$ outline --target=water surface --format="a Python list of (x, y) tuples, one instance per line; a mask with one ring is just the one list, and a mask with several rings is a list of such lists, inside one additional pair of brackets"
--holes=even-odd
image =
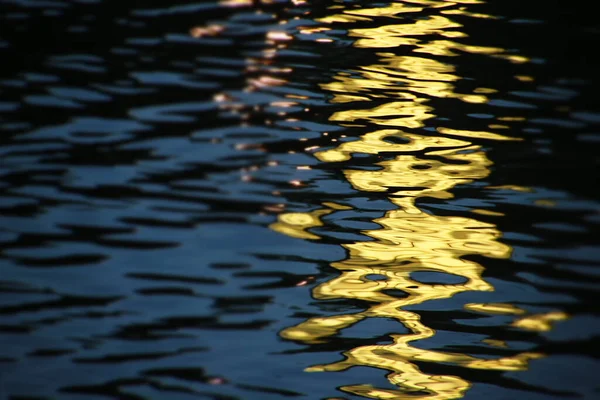
[(0, 397), (10, 399), (193, 399), (332, 399), (597, 398), (598, 338), (600, 327), (596, 302), (600, 262), (599, 134), (600, 108), (597, 103), (600, 27), (594, 16), (574, 3), (552, 2), (540, 5), (495, 1), (195, 1), (48, 1), (0, 0), (0, 56), (3, 61), (0, 85)]

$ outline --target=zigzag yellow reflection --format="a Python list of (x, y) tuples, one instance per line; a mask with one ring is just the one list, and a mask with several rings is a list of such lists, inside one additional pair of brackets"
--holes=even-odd
[[(464, 354), (421, 349), (411, 344), (416, 341), (433, 337), (436, 332), (422, 323), (418, 314), (404, 309), (428, 301), (446, 299), (464, 291), (494, 291), (493, 287), (482, 278), (483, 266), (464, 257), (473, 255), (505, 259), (510, 257), (511, 248), (497, 240), (502, 235), (495, 225), (464, 217), (431, 215), (418, 208), (415, 203), (420, 197), (451, 198), (451, 188), (488, 177), (492, 163), (480, 147), (467, 139), (516, 140), (493, 132), (459, 130), (440, 127), (436, 136), (413, 133), (435, 115), (433, 107), (427, 105), (431, 98), (448, 98), (470, 103), (485, 103), (488, 99), (482, 95), (455, 93), (453, 83), (459, 79), (452, 65), (422, 57), (423, 53), (453, 57), (452, 49), (498, 57), (504, 54), (502, 49), (460, 45), (446, 40), (424, 41), (416, 38), (434, 35), (461, 37), (455, 29), (462, 27), (448, 18), (463, 9), (445, 10), (454, 3), (420, 0), (413, 0), (406, 5), (396, 4), (387, 8), (368, 10), (350, 9), (320, 22), (327, 23), (354, 23), (390, 13), (417, 12), (427, 7), (444, 9), (446, 15), (417, 20), (414, 24), (392, 25), (366, 29), (349, 29), (350, 36), (357, 37), (355, 47), (383, 49), (407, 45), (417, 46), (418, 56), (396, 56), (392, 53), (380, 52), (379, 64), (360, 67), (354, 75), (342, 72), (322, 88), (332, 93), (334, 104), (360, 102), (361, 107), (336, 111), (329, 119), (343, 126), (377, 125), (385, 129), (368, 132), (355, 141), (342, 143), (336, 148), (314, 154), (321, 162), (341, 162), (350, 160), (353, 153), (371, 154), (394, 153), (394, 159), (377, 163), (378, 170), (344, 170), (345, 177), (357, 191), (383, 192), (397, 208), (374, 220), (381, 228), (361, 232), (374, 240), (346, 244), (347, 259), (331, 264), (341, 275), (313, 289), (315, 299), (358, 299), (368, 302), (370, 308), (358, 313), (311, 318), (280, 333), (283, 338), (309, 344), (321, 342), (368, 318), (392, 318), (404, 326), (409, 333), (390, 335), (392, 343), (357, 347), (345, 352), (343, 360), (331, 364), (311, 366), (307, 371), (340, 371), (355, 366), (367, 366), (389, 370), (388, 378), (398, 389), (379, 389), (366, 384), (343, 386), (341, 390), (372, 399), (423, 399), (440, 400), (461, 398), (472, 383), (457, 376), (431, 375), (421, 371), (414, 362), (430, 362), (450, 364), (467, 368), (503, 371), (526, 370), (530, 360), (542, 357), (541, 353), (527, 352), (496, 359), (484, 359)], [(308, 213), (282, 214), (271, 229), (298, 238), (318, 240), (319, 236), (308, 230), (322, 225), (321, 217), (336, 211), (341, 206), (328, 203), (321, 209)], [(513, 323), (514, 327), (538, 331), (550, 329), (550, 323), (568, 317), (561, 313), (524, 317), (525, 311), (507, 304), (473, 304), (464, 306), (471, 311), (519, 315), (521, 319)], [(410, 277), (417, 272), (439, 272), (463, 277), (465, 282), (457, 284), (425, 284)], [(377, 107), (365, 109), (365, 102), (377, 98)], [(505, 347), (504, 342), (489, 339), (486, 343)], [(397, 297), (398, 290), (405, 296)]]
[[(508, 371), (525, 369), (528, 360), (542, 356), (536, 353), (522, 353), (516, 356), (493, 360), (481, 359), (462, 354), (424, 350), (411, 346), (411, 342), (431, 337), (436, 333), (420, 322), (419, 315), (401, 308), (432, 300), (448, 298), (458, 293), (471, 290), (492, 291), (493, 287), (481, 278), (483, 267), (476, 262), (465, 260), (463, 256), (475, 254), (498, 258), (508, 258), (512, 249), (496, 240), (501, 235), (494, 225), (467, 218), (429, 215), (415, 206), (415, 198), (426, 196), (450, 198), (449, 189), (456, 185), (483, 178), (488, 175), (490, 162), (477, 146), (462, 146), (451, 150), (432, 151), (427, 154), (444, 158), (447, 162), (429, 160), (425, 162), (410, 155), (402, 155), (391, 161), (378, 163), (382, 169), (377, 171), (346, 170), (346, 177), (355, 188), (362, 191), (383, 191), (398, 188), (395, 194), (402, 196), (390, 198), (399, 208), (374, 221), (382, 228), (363, 232), (376, 240), (344, 245), (349, 252), (349, 258), (331, 265), (342, 272), (340, 276), (315, 288), (313, 294), (316, 299), (350, 298), (364, 300), (374, 304), (368, 309), (360, 313), (310, 319), (281, 333), (283, 338), (310, 343), (317, 343), (366, 318), (393, 318), (403, 324), (411, 333), (391, 335), (392, 344), (357, 347), (345, 353), (346, 359), (337, 363), (310, 367), (308, 371), (338, 371), (354, 366), (370, 366), (390, 370), (388, 377), (391, 382), (402, 387), (402, 391), (376, 389), (367, 385), (345, 386), (343, 390), (374, 399), (396, 399), (409, 398), (446, 399), (460, 398), (470, 385), (468, 381), (452, 376), (435, 376), (422, 373), (412, 361), (444, 362), (471, 368)], [(411, 279), (411, 274), (420, 271), (436, 271), (460, 276), (466, 279), (466, 283), (449, 285), (425, 284)], [(318, 216), (335, 211), (329, 207), (305, 215), (302, 231), (319, 225)], [(285, 213), (272, 228), (283, 233), (289, 232), (291, 221), (282, 229), (287, 219)], [(385, 293), (389, 289), (400, 290), (408, 295), (401, 299)], [(436, 143), (429, 141), (428, 147), (447, 147), (449, 143), (443, 139)], [(316, 156), (322, 159), (338, 154), (324, 152)], [(370, 280), (369, 275), (385, 276), (386, 280)], [(405, 146), (410, 152), (415, 145), (409, 142)], [(426, 392), (421, 397), (406, 392)]]

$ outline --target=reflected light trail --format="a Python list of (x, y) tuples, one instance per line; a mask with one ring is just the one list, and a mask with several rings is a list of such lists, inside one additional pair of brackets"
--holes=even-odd
[[(453, 65), (439, 60), (443, 57), (457, 57), (464, 53), (505, 59), (510, 62), (527, 62), (525, 57), (508, 54), (504, 49), (463, 44), (449, 40), (468, 36), (458, 30), (463, 26), (451, 18), (456, 16), (485, 19), (494, 17), (467, 11), (463, 5), (478, 3), (474, 1), (451, 2), (415, 0), (393, 3), (386, 7), (367, 9), (335, 7), (335, 14), (318, 19), (323, 24), (349, 24), (392, 19), (393, 24), (382, 24), (369, 28), (350, 28), (349, 33), (358, 49), (374, 49), (378, 60), (375, 64), (361, 66), (350, 73), (342, 71), (320, 87), (333, 95), (331, 102), (341, 105), (328, 119), (345, 127), (363, 127), (366, 132), (356, 140), (339, 143), (337, 147), (316, 152), (314, 156), (324, 163), (351, 162), (354, 154), (387, 155), (388, 159), (375, 163), (376, 170), (345, 168), (342, 173), (357, 192), (382, 193), (397, 207), (372, 221), (380, 228), (359, 232), (373, 240), (343, 244), (348, 257), (331, 265), (340, 275), (315, 287), (312, 294), (318, 300), (345, 299), (363, 300), (369, 307), (362, 312), (311, 318), (280, 333), (283, 338), (307, 344), (323, 343), (353, 325), (376, 318), (392, 319), (403, 325), (409, 332), (388, 335), (392, 343), (360, 346), (344, 351), (342, 360), (329, 364), (311, 366), (307, 371), (342, 371), (355, 366), (368, 366), (389, 371), (387, 378), (398, 389), (380, 389), (364, 383), (344, 386), (339, 390), (373, 399), (460, 399), (472, 383), (458, 376), (428, 374), (421, 371), (415, 362), (443, 363), (473, 369), (500, 371), (521, 371), (527, 369), (529, 361), (543, 357), (539, 352), (516, 352), (510, 356), (488, 359), (456, 352), (419, 349), (418, 341), (434, 337), (436, 331), (422, 323), (420, 315), (404, 308), (431, 301), (447, 299), (466, 291), (492, 292), (495, 288), (483, 278), (484, 266), (465, 257), (480, 256), (499, 259), (510, 259), (512, 249), (500, 241), (502, 234), (494, 224), (460, 216), (439, 216), (422, 211), (416, 204), (419, 198), (451, 199), (453, 188), (487, 178), (492, 164), (478, 140), (508, 141), (521, 139), (494, 132), (505, 127), (492, 125), (491, 131), (462, 129), (458, 127), (437, 127), (433, 133), (421, 131), (438, 113), (431, 103), (431, 99), (454, 99), (471, 104), (486, 103), (493, 89), (479, 89), (471, 93), (456, 93), (456, 84), (461, 78)], [(326, 202), (323, 207), (308, 213), (283, 213), (270, 228), (288, 236), (309, 240), (322, 240), (310, 229), (325, 226), (321, 218), (336, 212), (341, 207)], [(532, 331), (548, 331), (555, 322), (568, 318), (563, 312), (553, 312), (541, 315), (527, 315), (527, 311), (510, 304), (470, 304), (464, 306), (467, 311), (516, 316), (511, 327)], [(427, 284), (412, 278), (417, 272), (438, 272), (463, 278), (464, 282), (456, 284)], [(429, 13), (427, 18), (399, 20), (400, 15), (424, 12)], [(413, 48), (411, 55), (397, 55), (393, 52), (405, 46)], [(487, 344), (507, 348), (505, 342), (489, 338)], [(479, 214), (503, 216), (490, 210), (480, 210)], [(374, 274), (382, 279), (372, 280)]]

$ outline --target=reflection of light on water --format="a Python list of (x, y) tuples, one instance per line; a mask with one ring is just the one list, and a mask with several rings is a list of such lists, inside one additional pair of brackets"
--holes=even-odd
[(465, 305), (465, 309), (480, 312), (494, 314), (509, 314), (518, 315), (525, 314), (526, 311), (511, 304), (503, 303), (490, 303), (486, 304), (472, 303), (469, 304)]
[[(446, 39), (466, 37), (458, 30), (462, 25), (450, 20), (454, 15), (475, 18), (493, 18), (486, 15), (469, 12), (457, 4), (474, 4), (477, 0), (450, 2), (415, 0), (379, 8), (356, 10), (335, 6), (336, 14), (319, 20), (325, 24), (371, 21), (381, 16), (392, 17), (398, 14), (419, 12), (425, 8), (440, 9), (444, 15), (433, 15), (403, 23), (348, 30), (356, 47), (382, 49), (375, 64), (362, 66), (351, 72), (341, 72), (321, 87), (334, 95), (332, 103), (345, 104), (328, 118), (342, 126), (381, 127), (377, 130), (370, 129), (357, 140), (342, 142), (336, 147), (313, 154), (322, 162), (348, 162), (356, 154), (374, 154), (393, 153), (395, 157), (376, 163), (377, 170), (344, 169), (344, 176), (358, 192), (383, 192), (397, 208), (374, 221), (381, 228), (360, 232), (374, 239), (342, 245), (347, 251), (346, 259), (330, 264), (340, 275), (313, 288), (315, 299), (356, 299), (368, 302), (369, 307), (360, 313), (315, 317), (280, 332), (283, 338), (311, 344), (325, 342), (350, 326), (375, 318), (395, 319), (407, 329), (408, 333), (389, 335), (391, 343), (356, 347), (344, 352), (342, 360), (329, 364), (311, 366), (307, 371), (340, 371), (356, 366), (368, 366), (391, 371), (386, 377), (399, 389), (379, 389), (366, 384), (344, 385), (341, 390), (374, 399), (402, 399), (407, 398), (454, 399), (462, 397), (472, 383), (457, 376), (426, 374), (414, 362), (444, 363), (474, 369), (505, 371), (527, 370), (529, 361), (544, 356), (535, 352), (517, 352), (511, 356), (490, 359), (454, 352), (420, 349), (412, 343), (433, 337), (436, 332), (421, 322), (420, 315), (404, 308), (429, 301), (446, 299), (466, 291), (492, 292), (495, 288), (482, 277), (484, 267), (466, 256), (480, 256), (502, 259), (510, 258), (512, 249), (498, 240), (502, 235), (494, 224), (460, 216), (436, 216), (417, 208), (417, 199), (425, 197), (449, 200), (452, 188), (488, 177), (492, 163), (480, 146), (472, 141), (481, 139), (500, 141), (520, 139), (490, 131), (437, 127), (437, 135), (415, 133), (437, 114), (429, 103), (432, 98), (456, 99), (469, 104), (486, 103), (495, 89), (478, 87), (473, 93), (455, 93), (455, 83), (461, 79), (453, 65), (441, 62), (437, 56), (456, 57), (461, 52), (506, 59), (513, 62), (524, 61), (524, 57), (509, 55), (504, 49), (463, 44)], [(552, 323), (567, 318), (566, 314), (559, 312), (527, 316), (527, 311), (507, 303), (469, 304), (464, 308), (472, 312), (515, 316), (511, 327), (533, 331), (550, 330)], [(334, 214), (338, 206), (323, 203), (323, 208), (307, 213), (283, 213), (270, 228), (293, 237), (314, 240), (322, 239), (310, 229), (324, 226), (321, 217)], [(463, 278), (463, 282), (451, 284), (428, 284), (413, 279), (413, 273), (434, 272), (449, 274)], [(413, 56), (398, 56), (388, 50), (404, 46), (414, 46)], [(487, 338), (487, 345), (509, 348), (505, 341)], [(502, 213), (478, 209), (473, 213), (501, 217)], [(489, 130), (503, 130), (505, 126), (490, 124)]]
[[(427, 153), (441, 156), (449, 162), (429, 160), (425, 162), (412, 155), (398, 156), (394, 160), (379, 163), (381, 171), (345, 170), (345, 176), (357, 190), (373, 192), (395, 188), (419, 188), (415, 190), (399, 190), (390, 200), (400, 207), (373, 221), (379, 225), (381, 229), (362, 232), (376, 240), (344, 245), (349, 254), (346, 260), (330, 264), (341, 272), (340, 276), (318, 286), (313, 291), (314, 297), (321, 300), (344, 298), (365, 300), (374, 305), (360, 313), (313, 318), (281, 332), (283, 338), (309, 343), (318, 343), (361, 321), (371, 318), (392, 318), (403, 324), (411, 333), (390, 335), (392, 344), (357, 347), (344, 353), (345, 359), (334, 364), (312, 366), (308, 371), (339, 371), (355, 366), (370, 366), (389, 370), (388, 380), (403, 388), (403, 392), (378, 389), (365, 385), (345, 386), (342, 390), (372, 398), (398, 398), (405, 391), (428, 391), (427, 398), (442, 399), (458, 398), (470, 386), (469, 382), (457, 377), (430, 375), (421, 372), (412, 362), (418, 361), (448, 363), (468, 368), (505, 371), (525, 370), (529, 361), (543, 356), (538, 353), (527, 352), (496, 359), (483, 359), (463, 354), (419, 349), (412, 346), (412, 342), (432, 337), (436, 332), (421, 323), (419, 315), (401, 308), (438, 299), (445, 299), (465, 291), (493, 291), (493, 287), (482, 278), (483, 267), (478, 263), (463, 259), (467, 255), (479, 255), (497, 258), (509, 258), (511, 249), (497, 240), (501, 235), (494, 225), (463, 217), (429, 215), (415, 206), (415, 198), (427, 196), (446, 198), (453, 196), (448, 190), (457, 185), (487, 177), (491, 163), (477, 146), (464, 147), (460, 141), (458, 147), (451, 150), (433, 150)], [(319, 218), (334, 211), (331, 206), (308, 213), (281, 214), (279, 222), (271, 228), (294, 237), (316, 239), (320, 237), (306, 230), (323, 225)], [(465, 278), (466, 282), (458, 284), (424, 284), (411, 278), (411, 274), (425, 271), (447, 273)], [(523, 315), (525, 311), (509, 304), (469, 304), (465, 308), (478, 312)], [(515, 322), (512, 326), (532, 330), (543, 330), (551, 322), (559, 319), (556, 314), (545, 318), (537, 316), (525, 317)], [(402, 299), (385, 293), (389, 290), (399, 290), (406, 294)], [(355, 147), (365, 142), (342, 143), (341, 148), (353, 143)], [(437, 146), (446, 148), (449, 142), (442, 140)], [(412, 152), (413, 142), (409, 143), (402, 145)], [(386, 279), (370, 280), (370, 275), (377, 275)], [(436, 143), (428, 142), (428, 148), (436, 148)], [(414, 168), (424, 164), (428, 165), (426, 169)], [(325, 160), (324, 152), (316, 156)], [(365, 153), (372, 150), (367, 143)]]
[(277, 222), (271, 225), (271, 229), (295, 238), (310, 239), (318, 239), (320, 237), (307, 231), (308, 229), (324, 225), (318, 217), (331, 213), (333, 210), (323, 209), (309, 213), (288, 213), (280, 215)]
[(527, 330), (536, 331), (549, 331), (552, 327), (552, 323), (564, 320), (568, 318), (567, 314), (563, 312), (549, 312), (549, 313), (533, 315), (522, 318), (513, 322), (512, 326)]
[[(436, 333), (421, 323), (419, 315), (401, 308), (436, 299), (444, 299), (467, 290), (490, 291), (494, 288), (482, 278), (483, 267), (476, 262), (465, 260), (463, 256), (476, 254), (498, 258), (507, 258), (510, 254), (510, 248), (496, 240), (501, 235), (493, 225), (468, 218), (429, 215), (417, 208), (414, 203), (416, 197), (431, 196), (448, 199), (451, 195), (447, 190), (458, 184), (485, 177), (489, 172), (487, 166), (491, 164), (482, 151), (463, 152), (464, 146), (454, 150), (433, 151), (429, 153), (441, 153), (449, 160), (462, 160), (463, 164), (453, 164), (427, 160), (428, 169), (418, 169), (413, 166), (424, 163), (413, 156), (399, 156), (392, 161), (379, 163), (384, 169), (376, 171), (345, 170), (346, 177), (355, 188), (362, 191), (378, 191), (393, 187), (414, 187), (420, 189), (396, 192), (401, 196), (390, 199), (401, 209), (389, 211), (383, 218), (374, 220), (382, 229), (362, 232), (376, 240), (343, 245), (349, 252), (348, 259), (331, 264), (343, 274), (314, 288), (313, 295), (318, 299), (353, 298), (375, 303), (367, 310), (356, 314), (314, 318), (282, 332), (283, 337), (310, 343), (317, 343), (362, 320), (375, 317), (394, 318), (410, 330), (409, 334), (390, 335), (394, 343), (387, 345), (361, 346), (345, 353), (346, 359), (335, 364), (310, 367), (310, 371), (337, 371), (358, 365), (372, 366), (392, 370), (389, 380), (408, 389), (411, 384), (431, 382), (429, 391), (442, 381), (451, 393), (442, 390), (437, 394), (454, 395), (468, 387), (466, 381), (453, 377), (433, 377), (418, 372), (412, 361), (446, 362), (470, 368), (500, 370), (525, 370), (527, 360), (542, 356), (536, 353), (524, 353), (494, 360), (486, 360), (462, 354), (419, 349), (409, 344), (414, 341), (431, 337)], [(411, 279), (411, 274), (422, 271), (435, 271), (464, 277), (466, 281), (460, 284), (425, 284)], [(305, 220), (294, 214), (299, 230), (322, 225), (313, 218), (334, 211), (330, 209), (323, 209), (306, 215)], [(370, 393), (375, 389), (359, 386), (344, 388), (355, 393)], [(391, 289), (403, 291), (407, 296), (400, 299), (384, 292)], [(383, 276), (387, 279), (370, 280), (369, 275)]]
[[(468, 145), (468, 142), (452, 139), (440, 137), (424, 136), (406, 133), (398, 130), (387, 129), (367, 133), (359, 138), (357, 141), (342, 143), (334, 149), (324, 151), (314, 154), (319, 160), (329, 162), (348, 161), (353, 153), (377, 154), (381, 152), (416, 151), (424, 150), (430, 147), (454, 147), (462, 145)], [(402, 140), (404, 143), (398, 144), (387, 141), (394, 138)]]
[(225, 30), (224, 26), (216, 24), (213, 24), (205, 26), (199, 26), (195, 27), (190, 30), (190, 36), (197, 38), (209, 36), (217, 36)]

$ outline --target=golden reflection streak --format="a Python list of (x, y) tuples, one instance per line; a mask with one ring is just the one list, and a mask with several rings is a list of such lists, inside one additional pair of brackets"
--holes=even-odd
[[(501, 236), (494, 225), (467, 218), (435, 216), (423, 212), (414, 205), (416, 197), (431, 196), (445, 198), (452, 196), (448, 190), (457, 185), (488, 176), (491, 163), (477, 146), (462, 147), (428, 152), (462, 164), (426, 160), (429, 169), (413, 168), (425, 162), (413, 156), (402, 155), (393, 160), (376, 164), (383, 168), (379, 171), (345, 170), (346, 178), (359, 191), (382, 191), (395, 187), (418, 187), (420, 190), (396, 192), (402, 196), (391, 199), (401, 209), (389, 211), (383, 218), (373, 220), (383, 228), (362, 232), (377, 240), (343, 245), (349, 252), (348, 258), (331, 266), (342, 272), (340, 276), (318, 286), (312, 291), (316, 299), (356, 298), (373, 303), (371, 307), (361, 313), (313, 318), (281, 332), (283, 338), (309, 343), (318, 343), (367, 318), (392, 318), (403, 324), (411, 333), (390, 335), (394, 343), (387, 345), (362, 346), (343, 353), (347, 359), (333, 364), (313, 366), (307, 371), (340, 371), (357, 365), (383, 368), (391, 371), (387, 378), (393, 383), (402, 387), (403, 391), (382, 390), (363, 385), (345, 386), (343, 390), (371, 398), (404, 398), (406, 391), (429, 391), (428, 395), (419, 398), (440, 399), (460, 398), (470, 385), (467, 381), (451, 376), (431, 376), (421, 372), (412, 362), (421, 361), (450, 363), (468, 368), (506, 371), (525, 370), (529, 360), (539, 358), (542, 354), (527, 352), (494, 360), (482, 359), (462, 354), (419, 349), (410, 345), (410, 342), (432, 337), (436, 332), (421, 323), (419, 315), (401, 308), (437, 299), (444, 299), (468, 290), (492, 291), (493, 287), (482, 278), (483, 267), (477, 263), (463, 259), (464, 255), (477, 254), (499, 258), (508, 258), (512, 249), (496, 240)], [(466, 283), (446, 285), (423, 284), (410, 278), (411, 273), (421, 271), (436, 271), (465, 277)], [(517, 312), (509, 305), (470, 306), (472, 310), (489, 312), (495, 310)], [(384, 292), (391, 289), (402, 290), (408, 296), (400, 299)], [(386, 280), (369, 280), (368, 275), (380, 275)], [(330, 213), (332, 209), (316, 210), (312, 215)], [(414, 144), (404, 144), (408, 151), (413, 151)], [(428, 142), (427, 148), (436, 148), (435, 143)], [(325, 160), (326, 151), (316, 156)], [(448, 143), (443, 141), (438, 147), (446, 147)], [(312, 226), (320, 226), (313, 221)]]
[[(525, 57), (508, 55), (504, 49), (482, 46), (465, 45), (449, 40), (422, 40), (432, 35), (450, 38), (467, 36), (456, 30), (462, 26), (450, 19), (455, 14), (477, 18), (491, 17), (470, 13), (461, 8), (408, 23), (349, 30), (349, 35), (356, 38), (355, 47), (385, 49), (408, 45), (417, 47), (411, 56), (398, 56), (393, 53), (381, 52), (377, 64), (360, 67), (356, 74), (340, 73), (321, 88), (334, 94), (333, 103), (365, 102), (377, 99), (377, 107), (345, 109), (331, 115), (330, 120), (346, 126), (360, 126), (363, 120), (384, 128), (366, 133), (356, 141), (340, 143), (336, 148), (315, 153), (315, 157), (324, 162), (349, 161), (354, 153), (379, 154), (392, 151), (396, 155), (393, 159), (377, 163), (378, 171), (345, 169), (343, 174), (357, 191), (386, 192), (390, 201), (399, 207), (374, 220), (381, 228), (360, 232), (375, 240), (346, 244), (347, 259), (330, 264), (342, 274), (313, 288), (313, 297), (321, 300), (345, 298), (364, 300), (370, 305), (366, 310), (356, 313), (311, 318), (280, 333), (283, 338), (308, 343), (324, 342), (342, 330), (369, 318), (391, 318), (401, 323), (409, 332), (390, 335), (391, 343), (356, 347), (343, 353), (345, 359), (331, 364), (311, 366), (307, 371), (340, 371), (356, 366), (367, 366), (389, 370), (388, 379), (400, 388), (396, 390), (380, 389), (365, 384), (342, 386), (341, 390), (374, 399), (456, 399), (462, 397), (472, 384), (458, 376), (424, 374), (413, 362), (441, 362), (474, 369), (505, 371), (526, 370), (530, 360), (542, 357), (541, 353), (527, 352), (495, 359), (485, 359), (459, 353), (420, 349), (410, 343), (433, 337), (436, 332), (422, 323), (419, 314), (403, 309), (429, 301), (446, 299), (464, 291), (493, 291), (494, 287), (482, 278), (483, 266), (464, 257), (475, 255), (505, 259), (511, 256), (511, 248), (497, 240), (502, 236), (495, 225), (466, 217), (430, 215), (415, 206), (419, 197), (451, 198), (453, 187), (488, 177), (492, 163), (481, 148), (468, 139), (520, 140), (493, 132), (460, 130), (444, 127), (437, 128), (438, 136), (420, 135), (411, 131), (423, 127), (427, 120), (435, 116), (435, 110), (427, 104), (430, 98), (455, 98), (468, 103), (487, 103), (486, 93), (493, 93), (493, 88), (464, 94), (456, 93), (454, 83), (460, 79), (453, 66), (427, 57), (432, 56), (459, 56), (458, 51), (504, 58), (514, 62), (528, 61)], [(477, 0), (448, 2), (424, 0), (414, 0), (377, 9), (349, 10), (318, 20), (323, 23), (352, 23), (407, 12), (419, 12), (423, 8), (450, 8), (459, 4), (475, 4)], [(468, 304), (464, 306), (469, 311), (520, 316), (511, 326), (523, 329), (542, 331), (551, 329), (551, 323), (569, 317), (559, 312), (529, 316), (526, 311), (509, 304)], [(323, 225), (320, 218), (335, 211), (336, 207), (326, 203), (323, 208), (307, 213), (283, 213), (270, 228), (293, 237), (316, 240), (321, 238), (309, 230)], [(458, 284), (425, 284), (410, 278), (415, 272), (439, 272), (463, 277), (466, 281)], [(488, 338), (486, 343), (502, 347), (507, 343)], [(426, 159), (412, 155), (416, 151), (426, 155)], [(400, 291), (406, 295), (400, 298), (390, 290)], [(384, 279), (369, 279), (374, 275)]]
[[(374, 28), (357, 28), (349, 30), (349, 36), (359, 38), (354, 42), (354, 46), (360, 48), (396, 48), (402, 46), (416, 46), (415, 53), (423, 53), (436, 56), (460, 56), (454, 50), (475, 54), (487, 54), (497, 58), (505, 59), (513, 63), (524, 63), (529, 62), (530, 58), (518, 55), (507, 54), (505, 49), (495, 47), (467, 45), (448, 40), (434, 40), (423, 42), (420, 36), (437, 35), (447, 38), (453, 38), (466, 37), (467, 35), (454, 29), (463, 27), (462, 25), (443, 15), (432, 15), (425, 19), (419, 19), (411, 23), (378, 26)], [(373, 19), (361, 15), (389, 17), (402, 12), (403, 7), (391, 6), (383, 10), (381, 15), (371, 10), (346, 10), (342, 13), (316, 20), (322, 23), (354, 23), (358, 21), (369, 21)], [(447, 2), (414, 0), (404, 2), (422, 5), (428, 8), (452, 7), (458, 3), (467, 4), (476, 4), (480, 1), (461, 1)], [(449, 16), (458, 15), (475, 18), (494, 19), (494, 16), (476, 13), (471, 13), (463, 9), (445, 10), (440, 12)], [(418, 12), (422, 10), (415, 8), (411, 12)]]
[(538, 332), (548, 331), (552, 329), (552, 323), (568, 319), (568, 314), (561, 312), (550, 312), (548, 313), (528, 316), (520, 319), (512, 323), (511, 326), (517, 327), (523, 329), (533, 331), (540, 331)]
[[(377, 65), (363, 66), (360, 71), (362, 78), (357, 78), (348, 74), (340, 74), (335, 77), (336, 81), (331, 83), (320, 85), (323, 89), (334, 93), (333, 103), (346, 103), (348, 95), (355, 96), (359, 93), (364, 94), (359, 100), (369, 100), (369, 96), (375, 98), (388, 97), (392, 94), (398, 99), (402, 100), (373, 109), (370, 120), (377, 118), (381, 121), (389, 116), (395, 108), (409, 107), (406, 111), (410, 111), (410, 107), (415, 108), (416, 116), (413, 124), (402, 124), (398, 125), (413, 128), (423, 126), (423, 121), (432, 117), (432, 108), (422, 104), (427, 100), (417, 97), (424, 94), (431, 97), (444, 98), (456, 98), (469, 103), (484, 103), (489, 101), (480, 89), (476, 89), (474, 94), (455, 93), (453, 82), (459, 80), (459, 76), (453, 75), (454, 67), (440, 62), (422, 57), (408, 56), (396, 56), (392, 53), (378, 53), (381, 63)], [(349, 121), (364, 118), (364, 111), (360, 115), (356, 114), (356, 110), (349, 110), (335, 114), (334, 121)], [(385, 125), (394, 125), (388, 121)], [(402, 103), (413, 103), (408, 105)]]
[(278, 215), (278, 221), (270, 225), (270, 228), (280, 233), (286, 234), (291, 237), (305, 239), (319, 239), (320, 237), (307, 231), (308, 229), (320, 226), (324, 226), (320, 219), (321, 216), (331, 213), (334, 210), (325, 209), (321, 209), (310, 213), (286, 213)]
[[(398, 130), (387, 129), (367, 133), (354, 142), (343, 142), (337, 148), (316, 153), (315, 157), (324, 162), (335, 162), (346, 161), (350, 159), (353, 153), (379, 154), (385, 152), (412, 151), (420, 151), (432, 147), (452, 147), (465, 146), (469, 144), (468, 142), (459, 140), (440, 137), (433, 137), (425, 136), (403, 132)], [(401, 140), (406, 143), (398, 144), (387, 141), (392, 139)]]
[(526, 311), (511, 304), (503, 303), (490, 303), (486, 304), (474, 303), (470, 303), (465, 305), (465, 309), (473, 311), (494, 314), (507, 314), (518, 315), (525, 314)]
[(370, 8), (355, 10), (347, 10), (343, 12), (347, 14), (354, 15), (380, 17), (395, 17), (397, 14), (419, 12), (424, 9), (421, 7), (415, 7), (411, 6), (401, 3), (393, 3), (385, 7), (375, 8)]

